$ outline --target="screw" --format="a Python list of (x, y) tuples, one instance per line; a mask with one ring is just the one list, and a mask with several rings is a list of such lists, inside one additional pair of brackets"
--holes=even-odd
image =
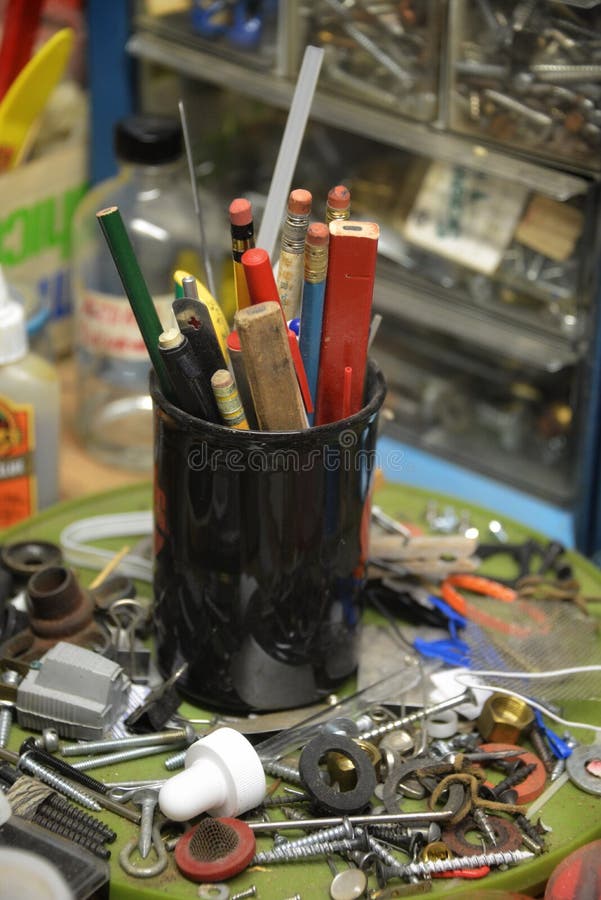
[(141, 758), (165, 752), (165, 745), (136, 748), (114, 753), (95, 756), (89, 759), (78, 762), (73, 765), (74, 769), (81, 772), (89, 769), (118, 764), (133, 759)]
[(533, 858), (534, 854), (529, 851), (500, 851), (475, 855), (467, 857), (458, 857), (422, 862), (403, 864), (389, 867), (389, 876), (396, 875), (403, 877), (417, 876), (426, 877), (441, 872), (480, 868), (484, 866), (503, 866), (514, 865)]
[(166, 745), (185, 742), (189, 744), (194, 742), (197, 738), (197, 734), (190, 725), (182, 728), (166, 730), (152, 734), (137, 735), (120, 738), (86, 742), (64, 745), (61, 750), (61, 756), (86, 756), (114, 751), (153, 746)]
[(89, 809), (96, 811), (101, 811), (101, 807), (98, 802), (54, 772), (46, 768), (33, 760), (29, 751), (20, 756), (12, 751), (0, 748), (0, 758), (16, 765), (18, 769), (34, 776), (60, 793), (72, 799), (77, 803)]
[(497, 842), (496, 835), (491, 825), (488, 817), (483, 809), (479, 807), (475, 807), (471, 813), (472, 818), (478, 829), (483, 835), (486, 843), (492, 846), (496, 846)]
[(285, 855), (288, 851), (293, 851), (298, 848), (309, 847), (323, 845), (330, 841), (341, 839), (353, 840), (356, 836), (353, 827), (346, 817), (342, 824), (315, 831), (301, 838), (291, 841), (286, 840), (285, 844), (281, 844), (270, 852), (279, 853), (280, 847)]
[(91, 777), (79, 772), (78, 770), (66, 762), (39, 748), (36, 748), (34, 738), (30, 737), (21, 744), (20, 751), (21, 754), (29, 752), (44, 765), (57, 772), (61, 775), (76, 782), (89, 790), (101, 793), (107, 793), (107, 788), (103, 783)]
[(593, 81), (601, 80), (601, 65), (576, 65), (562, 64), (543, 63), (530, 66), (529, 71), (536, 75), (542, 81), (548, 81), (561, 84), (563, 83)]
[(541, 760), (547, 773), (552, 773), (556, 760), (546, 740), (543, 729), (539, 725), (534, 722), (528, 730), (527, 735), (535, 751)]
[(359, 739), (365, 741), (380, 737), (392, 731), (400, 729), (430, 716), (446, 710), (452, 709), (465, 703), (470, 703), (474, 701), (474, 696), (472, 691), (469, 689), (462, 694), (448, 699), (432, 706), (424, 708), (399, 719), (388, 722), (367, 731), (363, 732), (359, 735)]
[(247, 889), (236, 893), (231, 895), (230, 900), (243, 900), (243, 898), (251, 897), (256, 896), (257, 892), (256, 886), (253, 884)]
[(297, 847), (291, 846), (292, 842), (287, 845), (282, 845), (275, 849), (257, 854), (250, 863), (250, 865), (259, 865), (290, 861), (296, 861), (359, 849), (363, 846), (363, 839), (358, 838), (354, 839), (344, 839), (301, 846)]
[(536, 763), (525, 765), (523, 765), (516, 769), (516, 771), (497, 784), (491, 791), (495, 798), (499, 798), (503, 793), (517, 785), (523, 783), (526, 779), (536, 768)]
[(271, 776), (280, 778), (291, 783), (300, 785), (302, 784), (298, 768), (281, 763), (275, 760), (268, 760), (262, 762), (265, 773)]
[(34, 745), (37, 749), (41, 749), (54, 754), (59, 748), (59, 739), (58, 732), (53, 728), (43, 728), (41, 738), (35, 738)]
[(551, 128), (553, 121), (549, 115), (534, 109), (518, 100), (513, 96), (491, 89), (485, 89), (483, 93), (485, 98), (500, 107), (514, 113), (531, 122), (544, 128)]
[[(7, 747), (9, 736), (13, 721), (15, 701), (7, 699), (5, 700), (0, 700), (0, 748)], [(2, 674), (1, 682), (8, 686), (16, 686), (21, 679), (18, 673), (13, 670), (5, 670)]]
[(101, 858), (108, 859), (111, 854), (102, 844), (72, 829), (69, 824), (53, 818), (41, 812), (37, 812), (34, 816), (31, 821), (50, 831), (76, 843), (84, 847)]

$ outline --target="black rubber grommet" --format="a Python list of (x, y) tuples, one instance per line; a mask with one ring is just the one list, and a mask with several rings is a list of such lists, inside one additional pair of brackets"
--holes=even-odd
[[(376, 774), (371, 760), (367, 753), (352, 740), (344, 735), (327, 733), (319, 736), (308, 742), (301, 753), (299, 761), (299, 772), (303, 786), (320, 808), (332, 814), (349, 814), (361, 812), (370, 802), (376, 786)], [(340, 753), (354, 764), (356, 775), (356, 785), (352, 790), (340, 791), (329, 785), (323, 780), (319, 765), (328, 752)]]
[(0, 560), (3, 566), (15, 576), (27, 579), (42, 568), (61, 565), (63, 560), (61, 548), (56, 544), (43, 540), (35, 541), (31, 540), (10, 543), (0, 548)]

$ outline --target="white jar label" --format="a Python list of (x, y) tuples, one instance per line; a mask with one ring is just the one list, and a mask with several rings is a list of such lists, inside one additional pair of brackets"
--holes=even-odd
[[(86, 290), (77, 312), (77, 341), (80, 347), (92, 354), (137, 361), (148, 360), (148, 352), (130, 304), (127, 298)], [(166, 294), (154, 298), (154, 304), (164, 330), (177, 326), (172, 310), (173, 295)]]

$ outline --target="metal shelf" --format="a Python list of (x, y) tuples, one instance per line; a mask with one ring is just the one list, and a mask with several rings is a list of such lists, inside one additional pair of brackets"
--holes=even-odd
[[(375, 140), (387, 145), (508, 179), (560, 201), (585, 193), (590, 186), (590, 181), (578, 175), (561, 171), (504, 153), (464, 136), (447, 133), (432, 125), (425, 125), (318, 90), (314, 97), (311, 113), (313, 119)], [(202, 80), (283, 109), (289, 109), (294, 89), (294, 83), (271, 72), (247, 68), (239, 63), (195, 47), (188, 46), (173, 38), (154, 33), (146, 28), (135, 31), (127, 43), (127, 51), (135, 57), (160, 64), (187, 77)]]

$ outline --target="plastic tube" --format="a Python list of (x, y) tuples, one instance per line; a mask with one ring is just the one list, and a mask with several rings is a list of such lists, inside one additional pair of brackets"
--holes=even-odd
[(288, 200), (291, 184), (314, 94), (323, 58), (323, 48), (307, 46), (305, 51), (274, 170), (255, 246), (265, 249), (273, 263), (277, 238)]

